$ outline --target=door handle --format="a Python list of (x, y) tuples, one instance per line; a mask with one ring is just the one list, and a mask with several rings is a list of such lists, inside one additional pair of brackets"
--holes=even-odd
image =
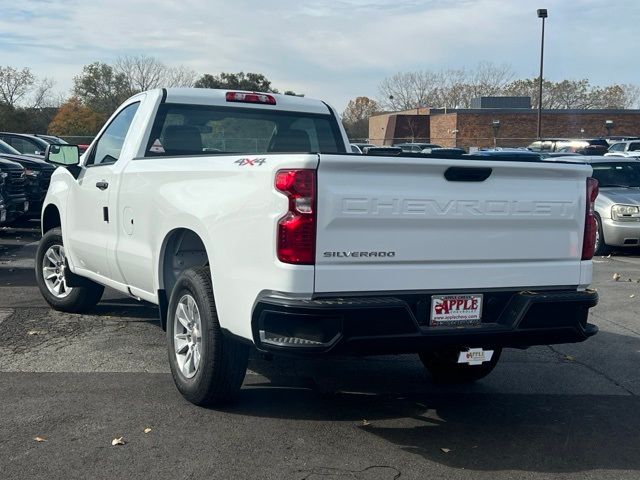
[(96, 183), (96, 187), (101, 190), (104, 190), (108, 188), (108, 182), (104, 181), (100, 181)]

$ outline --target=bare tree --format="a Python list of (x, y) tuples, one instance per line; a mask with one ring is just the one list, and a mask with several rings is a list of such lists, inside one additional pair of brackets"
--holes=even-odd
[(35, 84), (35, 88), (32, 94), (30, 102), (30, 107), (35, 109), (59, 106), (64, 100), (61, 100), (59, 96), (57, 98), (53, 93), (53, 88), (56, 82), (52, 79), (46, 77)]
[(35, 77), (29, 68), (24, 68), (20, 70), (10, 66), (0, 67), (0, 102), (12, 108), (16, 108), (21, 100), (30, 92), (35, 82)]
[(382, 81), (379, 87), (380, 101), (385, 107), (397, 110), (405, 110), (421, 107), (433, 107), (464, 108), (470, 106), (471, 99), (478, 96), (499, 94), (511, 80), (514, 75), (512, 68), (508, 65), (498, 65), (488, 62), (478, 64), (473, 70), (459, 69), (399, 73)]
[(625, 108), (640, 108), (640, 85), (628, 84), (624, 84), (620, 86), (622, 87), (624, 94), (624, 102)]
[(180, 65), (180, 66), (169, 68), (165, 73), (164, 87), (193, 87), (196, 81), (197, 73), (193, 70), (187, 67)]
[(142, 54), (133, 56), (122, 56), (116, 59), (113, 66), (115, 72), (124, 75), (129, 85), (130, 91), (143, 91), (155, 88), (168, 87), (193, 87), (197, 76), (196, 72), (182, 65), (175, 67), (169, 67), (162, 62), (157, 58)]
[(162, 83), (166, 69), (166, 66), (156, 58), (142, 54), (134, 56), (123, 56), (116, 59), (113, 66), (115, 73), (124, 75), (132, 91), (143, 91), (163, 86)]

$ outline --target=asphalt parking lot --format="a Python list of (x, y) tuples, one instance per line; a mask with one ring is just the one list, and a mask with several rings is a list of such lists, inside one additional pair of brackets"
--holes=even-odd
[[(168, 370), (163, 331), (156, 325), (156, 308), (110, 293), (91, 315), (72, 315), (51, 311), (39, 295), (32, 270), (38, 230), (26, 228), (17, 230), (0, 229), (0, 475), (1, 479), (142, 478), (233, 478), (334, 480), (341, 479), (477, 479), (552, 478), (637, 479), (640, 475), (640, 252), (626, 252), (595, 260), (595, 286), (600, 294), (600, 304), (592, 311), (591, 322), (599, 325), (600, 333), (585, 343), (506, 351), (493, 375), (473, 386), (443, 388), (433, 384), (412, 355), (324, 361), (265, 360), (254, 354), (238, 405), (222, 410), (207, 410), (185, 402), (174, 387)], [(112, 446), (112, 439), (123, 437), (124, 445)]]

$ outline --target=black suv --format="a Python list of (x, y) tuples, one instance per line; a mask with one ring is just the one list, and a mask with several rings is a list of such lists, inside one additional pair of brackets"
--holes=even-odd
[(12, 161), (18, 163), (24, 167), (26, 179), (26, 192), (29, 203), (29, 217), (34, 218), (39, 218), (44, 200), (50, 183), (51, 176), (55, 170), (54, 166), (35, 156), (22, 155), (4, 142), (0, 141), (0, 158)]
[(5, 178), (9, 175), (0, 170), (0, 225), (1, 225), (7, 222), (7, 206), (5, 202), (6, 195), (5, 188)]
[(0, 157), (0, 176), (2, 176), (4, 181), (2, 194), (6, 210), (6, 222), (8, 223), (13, 221), (25, 214), (28, 210), (29, 204), (26, 192), (26, 181), (25, 169), (18, 163)]

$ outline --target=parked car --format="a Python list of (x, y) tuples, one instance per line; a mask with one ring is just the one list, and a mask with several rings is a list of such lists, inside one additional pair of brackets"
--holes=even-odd
[(5, 180), (8, 175), (8, 173), (3, 172), (0, 165), (0, 226), (4, 225), (7, 221), (7, 205), (5, 202), (6, 193), (5, 192)]
[(636, 136), (610, 136), (612, 137), (607, 137), (605, 140), (611, 145), (615, 143), (616, 143), (629, 140), (640, 140), (640, 137)]
[(31, 135), (6, 132), (0, 132), (0, 139), (8, 144), (22, 154), (30, 154), (44, 156), (47, 147), (49, 143), (43, 139)]
[(359, 146), (355, 144), (350, 144), (352, 154), (353, 153), (361, 154), (363, 153)]
[[(583, 157), (579, 160), (590, 164), (593, 169), (592, 176), (599, 181), (599, 194), (595, 203), (597, 230), (595, 249), (595, 255), (606, 255), (612, 247), (631, 247), (640, 245), (640, 160), (605, 156), (589, 156)], [(574, 157), (558, 158), (551, 160), (558, 160), (575, 161)]]
[(4, 180), (3, 191), (4, 202), (6, 213), (6, 223), (12, 222), (25, 214), (29, 208), (29, 203), (26, 192), (26, 182), (25, 169), (18, 163), (0, 157), (0, 173)]
[(545, 139), (532, 142), (527, 148), (532, 151), (537, 152), (550, 152), (577, 153), (587, 155), (602, 155), (607, 152), (609, 145), (605, 139), (600, 138), (594, 139)]
[[(101, 298), (105, 284), (123, 293), (158, 305), (161, 325), (166, 326), (169, 363), (177, 389), (193, 404), (208, 405), (234, 399), (243, 384), (250, 348), (269, 353), (320, 357), (355, 354), (416, 353), (436, 381), (465, 383), (483, 378), (495, 368), (503, 348), (585, 341), (597, 332), (597, 326), (588, 323), (588, 310), (597, 303), (597, 292), (589, 289), (596, 227), (592, 209), (598, 189), (589, 165), (511, 162), (505, 157), (488, 154), (471, 162), (438, 157), (352, 155), (336, 110), (320, 100), (275, 94), (207, 89), (158, 89), (135, 95), (117, 109), (81, 160), (74, 145), (51, 145), (46, 159), (60, 166), (54, 173), (42, 216), (43, 233), (35, 259), (37, 285), (51, 307), (68, 313), (90, 310)], [(226, 150), (218, 135), (230, 122), (239, 141)]]
[(26, 179), (26, 192), (29, 203), (29, 207), (28, 218), (40, 218), (42, 203), (44, 199), (49, 186), (51, 176), (56, 167), (44, 161), (43, 157), (27, 155), (22, 155), (4, 142), (0, 141), (0, 157), (20, 164), (24, 167)]
[[(628, 140), (614, 143), (609, 147), (608, 152), (604, 155), (612, 155), (623, 154), (628, 153), (635, 156), (640, 156), (640, 140)], [(635, 155), (631, 153), (635, 151)]]
[(416, 153), (420, 153), (424, 150), (434, 148), (441, 148), (441, 146), (436, 144), (430, 143), (401, 143), (399, 144), (394, 144), (393, 147), (401, 148), (403, 152)]

